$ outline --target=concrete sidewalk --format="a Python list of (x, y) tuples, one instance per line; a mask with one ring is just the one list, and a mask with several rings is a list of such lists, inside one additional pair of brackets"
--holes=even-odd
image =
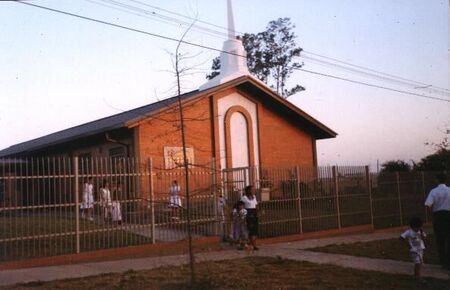
[[(305, 261), (322, 264), (329, 264), (357, 269), (383, 272), (393, 274), (412, 274), (412, 263), (407, 262), (359, 257), (335, 254), (312, 252), (304, 249), (335, 244), (361, 242), (394, 238), (398, 236), (398, 232), (376, 232), (374, 233), (344, 236), (275, 244), (261, 246), (261, 250), (248, 253), (244, 251), (228, 250), (196, 254), (196, 262), (236, 259), (252, 256), (277, 257), (301, 261)], [(178, 255), (174, 256), (152, 257), (80, 264), (0, 271), (0, 286), (4, 286), (35, 281), (48, 281), (60, 279), (77, 278), (109, 273), (121, 273), (130, 270), (145, 270), (168, 266), (176, 266), (188, 264), (188, 255)], [(449, 280), (449, 273), (433, 265), (424, 265), (423, 276)]]

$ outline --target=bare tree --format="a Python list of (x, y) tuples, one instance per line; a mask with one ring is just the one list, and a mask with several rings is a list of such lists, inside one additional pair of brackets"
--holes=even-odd
[(185, 126), (183, 112), (183, 106), (181, 96), (181, 92), (180, 75), (181, 71), (180, 66), (180, 59), (179, 50), (182, 42), (184, 38), (192, 27), (195, 24), (196, 20), (194, 20), (184, 33), (177, 44), (175, 56), (175, 69), (177, 85), (178, 106), (179, 110), (181, 136), (183, 153), (183, 164), (185, 176), (186, 202), (187, 227), (188, 239), (189, 263), (190, 267), (191, 279), (191, 283), (195, 283), (196, 279), (195, 270), (195, 259), (193, 251), (192, 242), (191, 212), (190, 201), (189, 178), (189, 166), (186, 149), (186, 141)]

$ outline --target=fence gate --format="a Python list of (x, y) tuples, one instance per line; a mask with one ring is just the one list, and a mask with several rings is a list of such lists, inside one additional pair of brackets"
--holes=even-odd
[(225, 196), (229, 203), (233, 204), (238, 201), (244, 192), (245, 187), (252, 184), (252, 171), (250, 167), (239, 167), (241, 168), (223, 169), (222, 172), (222, 179)]

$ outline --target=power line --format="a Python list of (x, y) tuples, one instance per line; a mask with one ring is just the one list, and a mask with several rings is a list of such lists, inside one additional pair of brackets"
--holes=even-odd
[[(308, 62), (309, 61), (322, 65), (339, 69), (341, 69), (352, 72), (353, 73), (377, 79), (388, 82), (401, 84), (407, 86), (413, 86), (415, 90), (417, 85), (412, 84), (408, 82), (399, 80), (369, 72), (356, 69), (346, 66), (321, 60), (316, 58), (303, 55), (300, 55), (300, 57)], [(436, 92), (434, 93), (438, 93), (447, 96), (450, 94), (439, 90), (435, 90)], [(430, 87), (433, 85), (428, 85), (424, 87), (421, 87), (425, 89)]]
[[(177, 21), (173, 18), (167, 18), (163, 16), (146, 10), (138, 9), (132, 9), (135, 7), (131, 6), (128, 8), (123, 7), (125, 6), (114, 5), (114, 3), (109, 4), (106, 0), (84, 0), (93, 4), (105, 7), (119, 11), (129, 14), (145, 18), (170, 25), (175, 26), (183, 25), (188, 26), (189, 24), (185, 22), (181, 22)], [(204, 34), (223, 39), (223, 38), (212, 32), (207, 31), (201, 27), (196, 26), (194, 29)], [(105, 3), (97, 2), (98, 1), (106, 2)]]
[[(145, 6), (158, 10), (174, 15), (182, 17), (191, 21), (196, 20), (195, 18), (165, 9), (157, 6), (148, 4), (141, 1), (135, 0), (127, 0), (135, 3)], [(197, 22), (209, 25), (218, 28), (222, 29), (228, 32), (230, 31), (235, 33), (236, 34), (245, 34), (236, 30), (230, 30), (229, 28), (222, 26), (209, 22), (202, 20), (197, 20)]]
[[(22, 0), (10, 0), (13, 2), (34, 7), (37, 8), (54, 12), (77, 18), (86, 20), (122, 29), (147, 35), (159, 38), (176, 42), (180, 42), (178, 39), (150, 32), (129, 27), (110, 22), (105, 21), (89, 17), (60, 10), (48, 7), (21, 1)], [(226, 52), (220, 49), (215, 48), (183, 40), (181, 43), (196, 47), (215, 51), (220, 52), (224, 52), (233, 55), (244, 57), (246, 57), (232, 52)]]
[[(188, 45), (205, 49), (237, 56), (240, 57), (246, 58), (246, 56), (231, 52), (226, 51), (219, 49), (182, 40), (174, 38), (129, 27), (113, 23), (84, 16), (60, 10), (26, 2), (19, 1), (15, 0), (14, 2), (25, 5), (70, 16), (114, 27), (124, 29), (130, 31), (176, 42), (180, 42)], [(399, 93), (412, 95), (420, 97), (425, 98), (431, 99), (439, 101), (450, 102), (450, 100), (431, 96), (423, 95), (415, 93), (372, 84), (331, 75), (299, 68), (295, 70), (306, 72), (312, 74), (319, 75), (340, 80), (354, 83), (371, 87), (383, 89)]]
[[(192, 24), (191, 22), (183, 21), (179, 19), (167, 16), (151, 11), (131, 5), (125, 4), (121, 2), (113, 0), (98, 0), (100, 1), (114, 5), (120, 7), (134, 11), (136, 11), (152, 17), (159, 18), (167, 21), (171, 21), (180, 25), (183, 25), (188, 27)], [(197, 25), (193, 25), (199, 30), (200, 30), (204, 31), (208, 33), (220, 35), (223, 37), (226, 36), (226, 33), (222, 33), (215, 30)], [(109, 7), (113, 9), (115, 8), (113, 7)]]
[(344, 78), (328, 74), (313, 71), (307, 70), (300, 68), (296, 68), (296, 70), (302, 71), (308, 73), (322, 76), (340, 80), (367, 86), (396, 92), (404, 94), (408, 94), (424, 98), (448, 102), (450, 103), (450, 100), (431, 96), (423, 95), (411, 92), (400, 90), (368, 83), (363, 82), (355, 80)]
[(443, 90), (449, 92), (450, 92), (450, 90), (446, 88), (439, 87), (434, 85), (430, 85), (425, 83), (413, 80), (398, 76), (392, 74), (386, 73), (366, 67), (358, 65), (357, 65), (347, 62), (334, 58), (315, 53), (305, 50), (303, 50), (304, 53), (309, 54), (320, 57), (340, 63), (351, 66), (355, 67), (369, 71), (379, 74), (382, 74), (390, 77), (399, 79), (408, 82), (424, 86), (431, 86), (437, 89)]

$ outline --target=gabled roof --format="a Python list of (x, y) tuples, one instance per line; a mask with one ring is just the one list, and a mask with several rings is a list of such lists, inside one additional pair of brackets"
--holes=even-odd
[[(72, 141), (76, 139), (86, 137), (116, 129), (126, 127), (127, 123), (135, 119), (146, 115), (171, 105), (176, 102), (178, 98), (176, 96), (161, 101), (140, 107), (131, 110), (107, 117), (90, 122), (40, 137), (32, 140), (17, 144), (0, 151), (0, 157), (6, 156), (10, 156), (18, 154), (25, 154), (31, 152), (50, 146)], [(199, 90), (196, 90), (180, 95), (183, 100), (197, 94)]]
[[(87, 137), (112, 130), (132, 126), (142, 120), (176, 103), (178, 99), (177, 96), (164, 100), (94, 121), (47, 135), (36, 139), (17, 144), (0, 151), (0, 157), (17, 155), (30, 153), (47, 147), (65, 143), (81, 138)], [(181, 99), (185, 101), (211, 95), (219, 91), (234, 87), (251, 92), (252, 94), (264, 96), (260, 100), (269, 106), (282, 112), (284, 117), (290, 117), (307, 128), (316, 139), (333, 138), (338, 134), (274, 92), (264, 84), (258, 80), (250, 76), (242, 76), (230, 81), (202, 91), (196, 90), (181, 95)]]

